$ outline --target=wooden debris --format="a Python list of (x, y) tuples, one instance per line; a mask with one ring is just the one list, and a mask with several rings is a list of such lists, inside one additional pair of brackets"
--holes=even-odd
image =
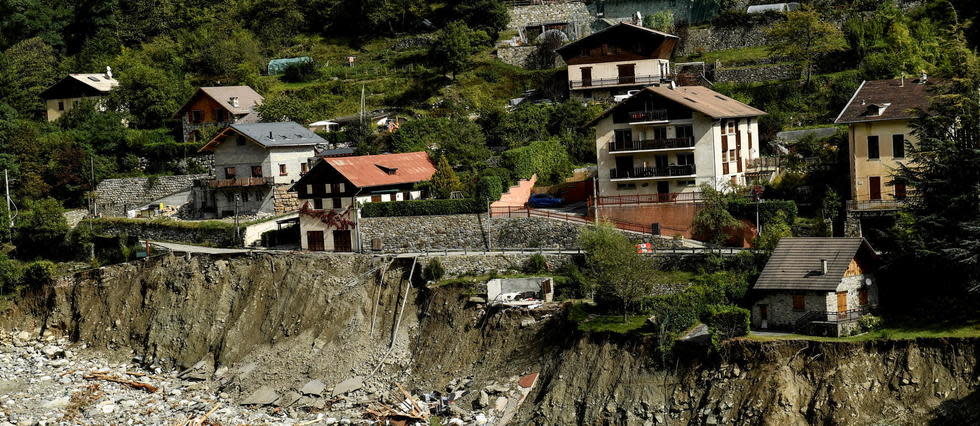
[(113, 376), (106, 374), (109, 372), (93, 372), (82, 377), (87, 380), (102, 380), (122, 384), (138, 390), (143, 390), (149, 393), (153, 393), (157, 392), (158, 388), (147, 383), (137, 382)]

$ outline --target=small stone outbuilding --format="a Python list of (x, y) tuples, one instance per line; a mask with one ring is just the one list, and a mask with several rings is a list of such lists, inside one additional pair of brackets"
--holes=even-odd
[(878, 302), (878, 285), (875, 274), (879, 261), (878, 256), (864, 238), (808, 238), (785, 238), (780, 240), (768, 262), (752, 289), (755, 300), (752, 307), (752, 327), (758, 329), (772, 329), (835, 336), (852, 334), (857, 328), (857, 319), (871, 312)]

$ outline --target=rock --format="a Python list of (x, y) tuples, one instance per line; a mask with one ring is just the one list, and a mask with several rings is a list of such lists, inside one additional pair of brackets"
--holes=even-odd
[(487, 407), (489, 404), (489, 394), (485, 391), (480, 391), (478, 398), (474, 402), (474, 406), (478, 409)]
[(44, 404), (44, 407), (50, 409), (60, 409), (65, 407), (69, 404), (70, 398), (66, 396), (65, 397), (61, 397), (48, 402)]
[(178, 377), (185, 380), (193, 380), (202, 381), (211, 378), (215, 371), (214, 366), (214, 357), (213, 353), (208, 353), (207, 355), (190, 368), (179, 374)]
[(494, 407), (497, 411), (501, 411), (505, 410), (507, 406), (508, 398), (502, 396), (497, 398), (495, 402)]
[(309, 395), (321, 396), (325, 388), (324, 383), (319, 380), (311, 380), (306, 383), (300, 391), (300, 392), (304, 394)]
[(333, 425), (338, 423), (337, 419), (332, 417), (327, 417), (329, 418), (325, 418), (323, 421), (325, 425)]
[(103, 414), (110, 414), (114, 412), (116, 408), (117, 407), (113, 404), (104, 404), (106, 405), (101, 405), (99, 408)]
[(27, 341), (31, 340), (32, 336), (30, 332), (26, 331), (21, 331), (14, 336), (15, 340), (20, 342), (21, 343), (27, 342)]
[(291, 406), (299, 400), (303, 396), (299, 393), (294, 391), (289, 391), (282, 396), (276, 403), (279, 407), (287, 408)]
[(268, 386), (263, 386), (256, 390), (241, 402), (241, 405), (269, 405), (275, 403), (280, 397), (278, 393)]
[(523, 319), (519, 325), (523, 328), (533, 326), (536, 322), (537, 321), (532, 318), (527, 318), (529, 319)]
[(333, 396), (338, 396), (346, 394), (357, 390), (363, 387), (364, 378), (361, 376), (356, 376), (343, 381), (335, 386), (332, 393)]
[(501, 394), (505, 393), (509, 391), (509, 388), (505, 386), (501, 385), (490, 385), (485, 388), (486, 391), (491, 394)]
[(462, 419), (458, 418), (453, 418), (448, 421), (447, 425), (461, 426), (465, 425), (465, 423)]
[(50, 345), (43, 348), (42, 352), (47, 358), (52, 359), (60, 359), (65, 357), (65, 353), (64, 349), (54, 345)]

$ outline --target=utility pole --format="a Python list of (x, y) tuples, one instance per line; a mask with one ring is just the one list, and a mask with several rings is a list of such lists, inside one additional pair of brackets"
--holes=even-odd
[(6, 168), (4, 171), (4, 176), (6, 204), (6, 218), (10, 233), (11, 239), (12, 241), (12, 232), (14, 224), (14, 219), (12, 211), (12, 201), (10, 195), (8, 170)]
[(96, 192), (95, 194), (96, 185), (94, 167), (94, 156), (90, 156), (90, 165), (92, 188), (92, 192), (90, 197), (92, 204), (92, 212), (93, 216), (97, 216), (98, 214)]
[(598, 174), (599, 172), (597, 168), (596, 175), (593, 179), (593, 206), (594, 222), (597, 226), (599, 222), (599, 210), (598, 206), (599, 202), (598, 193)]
[(236, 245), (240, 241), (243, 243), (241, 236), (239, 217), (239, 207), (241, 199), (240, 194), (235, 194), (234, 201), (235, 199), (235, 220), (234, 218), (236, 233)]

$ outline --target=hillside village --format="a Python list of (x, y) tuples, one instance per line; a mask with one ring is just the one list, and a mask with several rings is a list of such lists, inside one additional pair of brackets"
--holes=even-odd
[[(666, 376), (678, 377), (674, 386), (693, 386), (681, 372), (733, 357), (764, 372), (742, 345), (840, 344), (959, 337), (975, 352), (980, 332), (980, 68), (977, 6), (967, 1), (806, 1), (783, 3), (749, 0), (562, 0), (230, 2), (93, 2), (69, 6), (34, 0), (0, 7), (0, 167), (4, 168), (6, 203), (0, 206), (0, 330), (0, 343), (66, 376), (63, 346), (84, 343), (114, 351), (130, 349), (146, 373), (90, 373), (84, 378), (146, 390), (144, 379), (171, 367), (167, 383), (196, 397), (193, 408), (172, 408), (155, 400), (153, 423), (178, 415), (205, 425), (210, 401), (225, 422), (326, 424), (359, 418), (366, 424), (667, 423), (966, 421), (976, 418), (977, 379), (951, 373), (935, 390), (913, 395), (879, 397), (891, 417), (821, 408), (800, 414), (753, 409), (707, 396), (715, 409), (668, 389)], [(638, 346), (665, 384), (650, 394), (567, 409), (556, 401), (560, 374), (581, 368), (555, 365), (560, 349), (540, 349), (540, 364), (513, 353), (490, 358), (455, 355), (461, 344), (511, 345), (513, 341), (492, 334), (508, 330), (544, 346), (564, 332)], [(95, 424), (125, 421), (120, 413), (76, 401), (99, 396), (76, 382), (70, 404), (40, 403), (28, 393), (0, 402), (0, 423), (33, 424), (80, 416)], [(330, 355), (311, 361), (292, 352), (282, 355), (306, 370), (274, 369), (267, 351), (310, 338)], [(0, 374), (0, 390), (18, 388), (18, 374)], [(117, 300), (84, 289), (118, 288)], [(187, 343), (161, 350), (171, 332)], [(257, 364), (262, 374), (278, 375), (265, 383), (250, 374)], [(346, 331), (321, 333), (347, 317)], [(256, 346), (227, 343), (232, 334)], [(501, 362), (498, 373), (478, 370)], [(464, 336), (451, 344), (440, 336)]]

